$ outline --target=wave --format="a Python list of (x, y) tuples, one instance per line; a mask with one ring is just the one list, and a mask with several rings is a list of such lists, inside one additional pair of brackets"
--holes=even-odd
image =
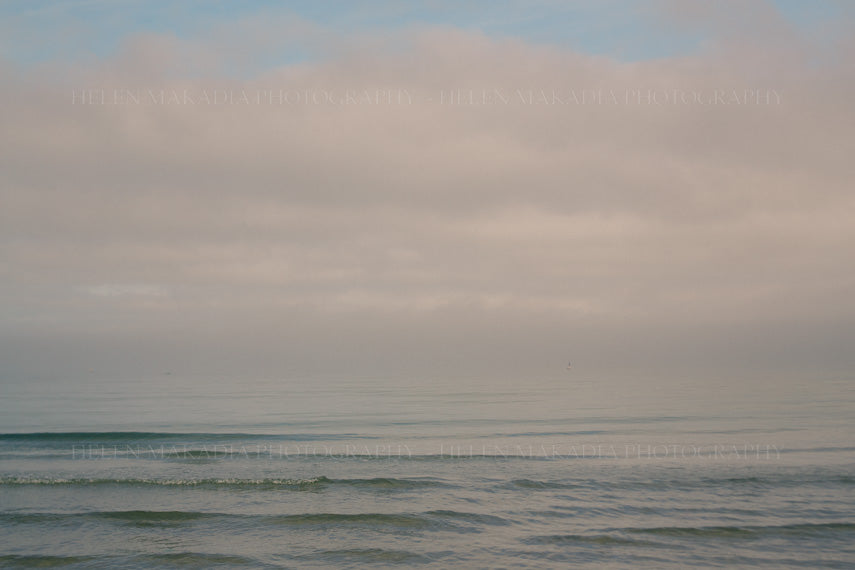
[(132, 511), (110, 511), (91, 513), (87, 513), (82, 516), (87, 517), (107, 519), (131, 523), (138, 523), (156, 525), (177, 524), (204, 519), (215, 518), (221, 515), (217, 513), (212, 513), (192, 511), (157, 511), (136, 510)]
[(847, 486), (855, 484), (855, 477), (838, 472), (814, 473), (793, 472), (791, 473), (772, 473), (764, 475), (740, 477), (721, 476), (716, 478), (711, 476), (663, 479), (638, 480), (634, 479), (593, 481), (579, 481), (578, 485), (614, 491), (623, 490), (650, 489), (656, 491), (682, 491), (698, 489), (723, 488), (736, 489), (743, 488), (747, 490), (816, 486)]
[(855, 523), (845, 522), (829, 522), (825, 523), (801, 523), (782, 525), (713, 526), (697, 527), (665, 527), (633, 528), (619, 529), (625, 532), (635, 534), (646, 534), (670, 537), (736, 538), (753, 538), (770, 535), (791, 534), (805, 535), (826, 534), (830, 532), (855, 533)]
[(855, 446), (818, 446), (820, 447), (780, 448), (779, 452), (783, 454), (798, 453), (812, 453), (845, 452), (855, 451)]
[(334, 479), (330, 481), (334, 484), (346, 485), (350, 486), (389, 489), (410, 489), (430, 487), (443, 487), (448, 488), (456, 486), (434, 479), (409, 479), (387, 478), (379, 478), (353, 479)]
[(494, 437), (498, 438), (505, 437), (555, 437), (603, 435), (610, 433), (615, 433), (611, 430), (576, 430), (572, 431), (538, 431), (518, 432), (498, 433), (490, 434), (490, 437)]
[(804, 474), (798, 472), (770, 474), (763, 476), (731, 477), (727, 476), (717, 477), (706, 476), (702, 477), (689, 477), (682, 479), (643, 479), (596, 480), (590, 479), (558, 480), (514, 479), (499, 486), (504, 489), (517, 489), (551, 491), (582, 489), (594, 489), (614, 491), (626, 490), (649, 489), (657, 491), (706, 489), (723, 487), (728, 488), (765, 488), (819, 486), (847, 486), (855, 484), (855, 477), (837, 472)]
[[(498, 453), (484, 453), (476, 452), (470, 453), (466, 450), (441, 453), (404, 453), (398, 454), (394, 453), (366, 454), (360, 455), (356, 454), (340, 455), (330, 454), (329, 457), (345, 459), (391, 461), (453, 462), (486, 461), (515, 461), (526, 462), (555, 461), (556, 457), (545, 454), (528, 453), (524, 450), (518, 452)], [(585, 459), (581, 457), (565, 457), (562, 459)], [(324, 455), (317, 455), (318, 459)]]
[(92, 445), (78, 442), (70, 448), (28, 448), (24, 451), (0, 452), (0, 460), (31, 460), (35, 461), (52, 460), (94, 461), (109, 460), (134, 460), (202, 462), (219, 460), (264, 461), (289, 461), (305, 459), (319, 460), (323, 459), (384, 462), (395, 461), (453, 462), (470, 461), (555, 461), (554, 457), (521, 453), (491, 454), (475, 453), (417, 453), (409, 451), (406, 446), (382, 447), (376, 450), (363, 446), (355, 448), (340, 445), (336, 446), (319, 445), (315, 448), (283, 445), (278, 446), (253, 444), (234, 446), (228, 444), (209, 442), (196, 447), (168, 444), (137, 446), (104, 442)]
[(93, 432), (80, 431), (76, 432), (52, 432), (6, 433), (0, 434), (0, 443), (45, 443), (56, 442), (66, 444), (70, 443), (103, 444), (158, 441), (162, 442), (209, 441), (213, 442), (230, 441), (324, 441), (346, 439), (372, 440), (378, 438), (374, 436), (352, 433), (251, 433), (183, 432), (153, 432), (131, 431)]
[(566, 535), (544, 535), (532, 536), (522, 540), (525, 544), (536, 545), (555, 545), (578, 544), (586, 544), (598, 546), (653, 546), (658, 545), (654, 542), (620, 537), (603, 534), (590, 535), (578, 534), (568, 534)]
[(385, 564), (418, 564), (431, 562), (435, 558), (424, 555), (407, 551), (376, 548), (366, 548), (364, 549), (346, 549), (321, 551), (295, 557), (299, 560), (315, 562), (321, 561), (334, 563)]
[[(0, 486), (124, 486), (147, 487), (175, 487), (207, 489), (262, 490), (290, 490), (305, 491), (320, 490), (335, 486), (344, 486), (360, 489), (382, 491), (457, 488), (456, 484), (439, 479), (422, 477), (408, 478), (377, 477), (373, 478), (329, 478), (325, 476), (306, 478), (110, 478), (11, 476), (2, 476), (0, 480)], [(553, 480), (519, 479), (497, 484), (497, 489), (515, 489), (529, 491), (556, 491), (580, 489), (596, 489), (617, 490), (653, 488), (657, 490), (711, 488), (721, 487), (732, 488), (781, 487), (815, 485), (855, 485), (855, 477), (836, 473), (819, 476), (815, 474), (809, 477), (796, 474), (761, 477), (704, 477), (696, 479), (668, 479), (608, 481), (576, 480)]]
[(136, 557), (129, 561), (133, 563), (139, 562), (148, 567), (160, 567), (166, 565), (170, 567), (180, 567), (185, 566), (195, 568), (207, 568), (215, 566), (232, 568), (238, 566), (248, 566), (257, 567), (258, 563), (256, 560), (242, 556), (193, 552), (178, 552), (174, 553), (168, 553), (148, 554)]
[(331, 525), (336, 526), (345, 525), (368, 526), (384, 526), (412, 528), (426, 528), (451, 525), (443, 525), (441, 521), (419, 514), (355, 513), (351, 514), (343, 513), (306, 513), (304, 514), (279, 515), (266, 518), (270, 523), (292, 526), (326, 526)]
[(230, 517), (235, 515), (189, 511), (155, 511), (136, 510), (132, 511), (103, 511), (68, 513), (0, 513), (0, 521), (6, 523), (27, 525), (32, 524), (40, 525), (50, 523), (62, 523), (79, 521), (80, 519), (101, 520), (120, 522), (140, 526), (162, 526), (177, 525), (182, 523), (225, 516)]
[[(177, 524), (212, 519), (228, 519), (294, 526), (353, 525), (435, 528), (445, 527), (452, 528), (464, 524), (483, 526), (504, 526), (512, 524), (511, 520), (494, 515), (450, 510), (436, 510), (421, 512), (379, 513), (338, 513), (252, 514), (194, 511), (163, 511), (132, 510), (128, 511), (99, 511), (68, 513), (26, 513), (12, 512), (0, 513), (0, 520), (6, 523), (21, 524), (38, 524), (70, 521), (78, 519), (95, 519), (135, 524)], [(843, 521), (831, 521), (819, 523), (799, 523), (776, 525), (631, 527), (604, 529), (598, 534), (551, 535), (528, 537), (522, 542), (559, 542), (563, 541), (636, 542), (634, 535), (648, 535), (664, 537), (745, 538), (783, 534), (809, 536), (817, 534), (841, 533), (847, 535), (855, 533), (855, 522)]]
[(0, 479), (0, 486), (139, 486), (172, 487), (211, 488), (252, 489), (288, 489), (305, 490), (331, 484), (333, 480), (323, 477), (304, 479), (239, 479), (227, 478), (219, 479), (215, 478), (197, 479), (157, 479), (135, 478), (122, 479), (100, 478), (49, 478), (27, 477), (6, 477)]
[(581, 487), (580, 484), (555, 481), (543, 481), (528, 479), (514, 479), (504, 486), (506, 487), (539, 490), (572, 489), (576, 489)]
[(33, 477), (0, 477), (0, 486), (138, 486), (228, 489), (241, 490), (295, 490), (299, 491), (318, 490), (331, 486), (344, 486), (380, 490), (400, 490), (443, 487), (454, 487), (453, 485), (434, 479), (401, 479), (397, 478), (331, 479), (323, 476), (313, 478), (297, 479), (265, 478), (261, 479), (221, 478), (183, 479), (109, 478), (55, 478)]
[(449, 510), (433, 510), (426, 513), (427, 515), (455, 520), (495, 526), (502, 526), (510, 524), (508, 520), (498, 516), (479, 513), (464, 512)]
[(36, 568), (59, 567), (90, 562), (94, 562), (98, 558), (93, 556), (63, 556), (41, 555), (0, 555), (0, 567)]
[(496, 516), (476, 513), (453, 511), (439, 511), (391, 513), (306, 513), (273, 515), (265, 514), (260, 515), (216, 512), (131, 510), (127, 511), (100, 511), (69, 513), (0, 513), (0, 521), (6, 524), (42, 525), (48, 523), (65, 523), (86, 520), (98, 520), (135, 526), (174, 526), (213, 519), (236, 522), (302, 527), (343, 526), (408, 528), (406, 529), (472, 531), (483, 525), (495, 526), (511, 524), (507, 520)]
[(201, 433), (151, 432), (125, 431), (109, 432), (43, 432), (21, 433), (6, 433), (0, 434), (0, 440), (21, 441), (59, 441), (82, 440), (106, 440), (127, 441), (150, 440), (191, 439), (223, 438), (227, 439), (246, 438), (283, 437), (266, 434), (232, 433)]
[(817, 535), (825, 535), (836, 532), (847, 534), (855, 532), (855, 524), (846, 522), (813, 523), (804, 523), (785, 525), (755, 526), (716, 526), (694, 527), (658, 527), (609, 529), (605, 533), (583, 534), (536, 535), (521, 539), (522, 543), (533, 545), (570, 545), (575, 544), (603, 546), (662, 547), (668, 544), (655, 540), (638, 538), (639, 535), (649, 536), (653, 539), (659, 538), (702, 539), (754, 539), (787, 535), (796, 535), (808, 538)]

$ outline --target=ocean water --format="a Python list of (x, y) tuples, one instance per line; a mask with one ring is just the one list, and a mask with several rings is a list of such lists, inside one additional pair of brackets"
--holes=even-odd
[(136, 568), (534, 568), (599, 567), (850, 568), (855, 566), (855, 384), (852, 377), (753, 378), (589, 378), (575, 372), (528, 378), (395, 378), (294, 376), (283, 378), (184, 377), (162, 374), (146, 378), (5, 381), (0, 409), (0, 567)]

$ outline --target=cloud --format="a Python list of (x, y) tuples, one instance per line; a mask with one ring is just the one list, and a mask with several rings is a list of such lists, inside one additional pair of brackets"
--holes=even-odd
[[(779, 348), (805, 342), (821, 348), (855, 325), (851, 301), (855, 275), (847, 257), (853, 241), (851, 102), (852, 75), (833, 64), (814, 66), (774, 39), (782, 23), (769, 11), (756, 14), (769, 50), (762, 58), (744, 57), (739, 39), (721, 39), (733, 48), (677, 58), (631, 63), (447, 28), (429, 28), (332, 49), (325, 60), (287, 65), (245, 79), (174, 74), (173, 62), (185, 57), (217, 70), (218, 50), (160, 35), (135, 36), (115, 58), (53, 77), (42, 71), (5, 68), (0, 147), (0, 249), (4, 338), (49, 338), (80, 332), (151, 347), (165, 338), (215, 356), (231, 343), (241, 362), (289, 359), (317, 363), (332, 347), (369, 367), (391, 348), (411, 359), (423, 353), (423, 366), (458, 349), (460, 361), (507, 361), (515, 350), (526, 363), (575, 345), (605, 362), (622, 351), (635, 359), (648, 350), (653, 360), (677, 346), (701, 359), (701, 346), (726, 348), (735, 334), (771, 361)], [(251, 27), (257, 47), (276, 40), (274, 30)], [(774, 333), (798, 322), (814, 339)], [(784, 58), (772, 68), (762, 63), (774, 55)]]

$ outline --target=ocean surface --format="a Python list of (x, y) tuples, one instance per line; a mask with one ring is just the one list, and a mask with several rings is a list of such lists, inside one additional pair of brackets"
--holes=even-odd
[(289, 376), (284, 378), (185, 377), (161, 372), (146, 378), (4, 380), (0, 415), (0, 567), (139, 568), (567, 568), (687, 568), (855, 568), (855, 378), (843, 376), (784, 378), (635, 378), (623, 375), (593, 379), (578, 371), (562, 372), (542, 377), (492, 378), (398, 378)]

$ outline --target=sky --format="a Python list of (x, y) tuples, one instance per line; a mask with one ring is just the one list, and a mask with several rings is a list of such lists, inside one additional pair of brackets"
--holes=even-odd
[(0, 8), (0, 377), (7, 385), (42, 377), (185, 375), (529, 375), (564, 373), (568, 359), (581, 374), (656, 373), (717, 375), (797, 373), (805, 376), (850, 373), (855, 360), (855, 200), (854, 9), (845, 1), (677, 0), (426, 2), (182, 2), (75, 0), (60, 2), (5, 0)]

